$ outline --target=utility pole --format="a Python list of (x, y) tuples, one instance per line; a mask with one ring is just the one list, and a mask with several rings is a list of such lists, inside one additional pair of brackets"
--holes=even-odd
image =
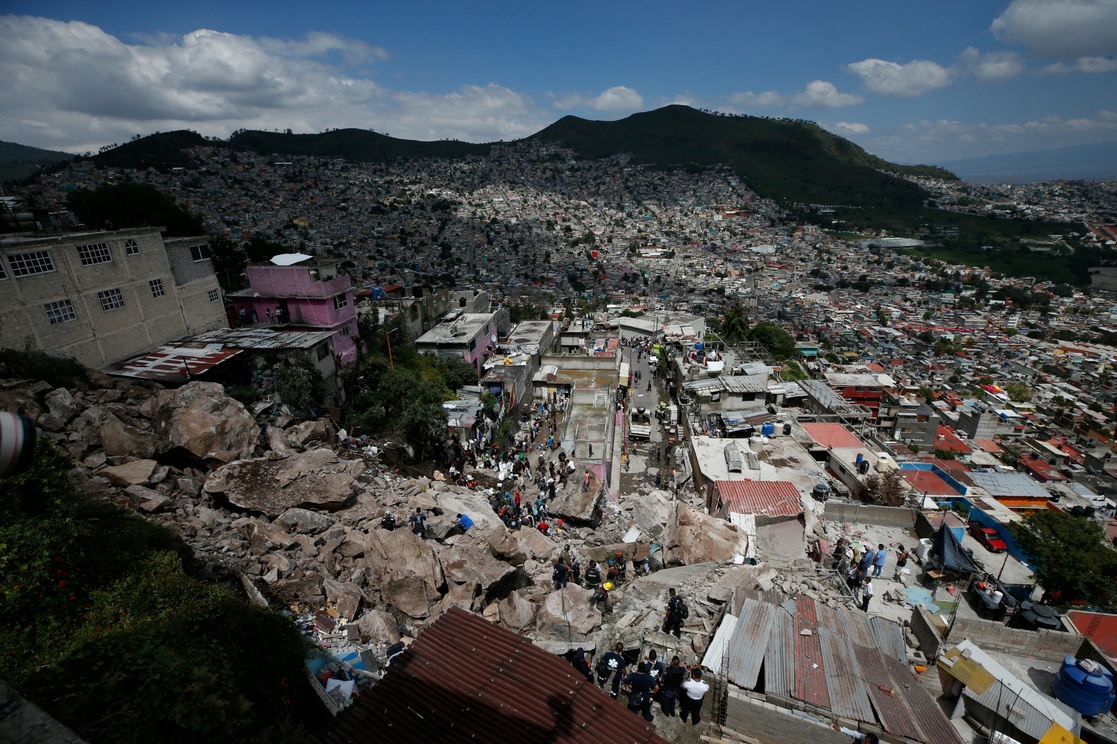
[(393, 328), (391, 329), (385, 328), (385, 334), (387, 343), (387, 347), (389, 356), (390, 366), (394, 376), (394, 361), (393, 359), (390, 341), (390, 334), (398, 329)]

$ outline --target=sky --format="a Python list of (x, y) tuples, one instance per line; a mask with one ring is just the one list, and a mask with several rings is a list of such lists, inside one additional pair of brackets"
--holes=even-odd
[(330, 2), (230, 0), (178, 2), (5, 0), (0, 17), (0, 140), (80, 154), (157, 131), (188, 129), (223, 138), (239, 128), (313, 133), (352, 126), (417, 140), (456, 139), (477, 142), (517, 139), (534, 133), (566, 115), (609, 121), (675, 103), (724, 112), (812, 120), (879, 156), (898, 163), (937, 163), (990, 154), (1037, 150), (1117, 140), (1117, 0), (846, 0), (734, 0), (567, 2)]

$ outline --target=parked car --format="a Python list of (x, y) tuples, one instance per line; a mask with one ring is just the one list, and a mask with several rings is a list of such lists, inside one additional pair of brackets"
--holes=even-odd
[(969, 526), (969, 530), (972, 536), (984, 547), (989, 551), (995, 553), (999, 553), (1007, 551), (1007, 545), (1003, 540), (999, 538), (996, 531), (992, 528), (984, 526), (976, 522), (971, 522)]

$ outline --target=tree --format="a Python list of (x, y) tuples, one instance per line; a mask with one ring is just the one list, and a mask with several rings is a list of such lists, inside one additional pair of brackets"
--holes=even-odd
[(1058, 590), (1062, 602), (1079, 599), (1113, 605), (1113, 592), (1117, 587), (1117, 555), (1105, 543), (1105, 532), (1096, 522), (1060, 511), (1043, 510), (1028, 516), (1013, 528), (1016, 541), (1022, 551), (1032, 559), (1036, 581), (1049, 591)]
[(1005, 385), (1005, 390), (1012, 402), (1027, 402), (1031, 400), (1033, 396), (1033, 390), (1025, 384), (1018, 382), (1012, 382)]
[(304, 352), (291, 353), (277, 371), (277, 389), (284, 402), (290, 406), (300, 409), (309, 409), (322, 402), (326, 395), (325, 381), (321, 373)]
[(861, 483), (856, 495), (863, 503), (887, 506), (902, 506), (905, 500), (904, 493), (904, 482), (898, 470), (889, 470), (882, 474), (874, 472), (869, 474)]
[(147, 184), (126, 183), (115, 185), (106, 185), (95, 190), (79, 189), (71, 193), (67, 199), (67, 205), (81, 221), (91, 228), (104, 229), (117, 229), (137, 227), (163, 227), (167, 237), (189, 237), (203, 235), (204, 231), (201, 220), (181, 207), (169, 196)]
[(720, 335), (727, 341), (743, 341), (749, 337), (749, 328), (747, 316), (738, 300), (726, 312), (720, 326)]
[(749, 339), (760, 343), (766, 347), (776, 360), (785, 360), (793, 356), (796, 350), (794, 338), (782, 328), (768, 321), (759, 321), (749, 332)]

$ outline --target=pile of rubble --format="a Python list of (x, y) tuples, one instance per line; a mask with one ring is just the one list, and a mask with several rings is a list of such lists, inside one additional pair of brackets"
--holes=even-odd
[[(724, 592), (710, 591), (727, 574), (727, 564), (745, 553), (745, 537), (738, 529), (656, 489), (605, 503), (599, 527), (570, 527), (556, 540), (530, 528), (511, 531), (494, 514), (485, 493), (434, 479), (404, 477), (381, 467), (376, 455), (339, 448), (334, 426), (327, 421), (257, 420), (217, 384), (194, 382), (175, 389), (93, 373), (85, 389), (52, 388), (42, 381), (0, 380), (0, 409), (21, 412), (35, 420), (42, 435), (72, 457), (76, 485), (173, 528), (190, 545), (209, 574), (242, 575), (272, 601), (300, 613), (321, 645), (332, 645), (343, 633), (346, 643), (389, 646), (427, 626), (453, 605), (476, 612), (504, 626), (560, 648), (591, 647), (628, 636), (645, 639), (658, 633), (668, 586), (678, 586), (692, 608), (681, 640), (659, 633), (659, 646), (700, 654), (725, 600)], [(583, 562), (622, 552), (628, 560), (654, 552), (654, 566), (681, 566), (629, 581), (615, 590), (606, 614), (590, 606), (588, 590), (572, 585), (555, 592), (552, 581), (552, 563), (562, 552)], [(406, 529), (385, 530), (378, 525), (386, 510), (402, 517), (418, 508), (429, 514), (423, 538)], [(571, 482), (567, 501), (584, 510), (580, 486)], [(475, 524), (467, 533), (455, 524), (457, 513), (469, 514)]]

